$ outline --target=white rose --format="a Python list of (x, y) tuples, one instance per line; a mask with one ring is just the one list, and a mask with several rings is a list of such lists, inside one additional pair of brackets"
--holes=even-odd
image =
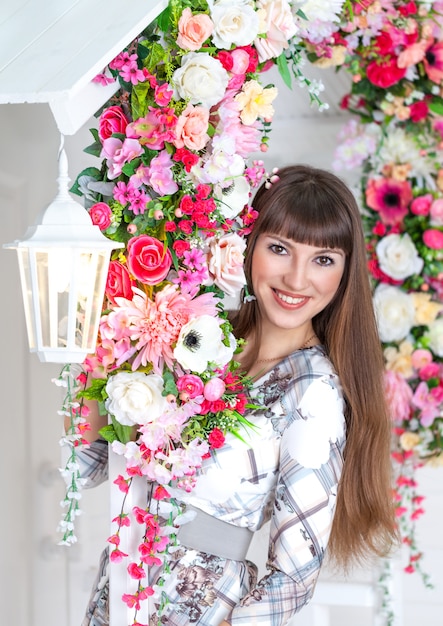
[(145, 374), (141, 372), (120, 372), (108, 379), (106, 387), (108, 397), (105, 403), (106, 409), (123, 425), (132, 426), (136, 424), (147, 424), (153, 421), (165, 412), (169, 408), (166, 398), (162, 396), (163, 386), (163, 378), (156, 374)]
[(211, 18), (214, 23), (214, 31), (212, 35), (212, 41), (217, 48), (226, 49), (230, 49), (233, 43), (236, 46), (245, 46), (251, 44), (257, 36), (259, 32), (259, 18), (254, 8), (245, 2), (240, 2), (237, 0), (220, 0), (211, 6)]
[(419, 256), (416, 248), (408, 233), (402, 235), (398, 234), (392, 234), (388, 235), (379, 241), (376, 247), (376, 252), (381, 270), (390, 277), (396, 280), (403, 280), (414, 274), (418, 274), (422, 271), (424, 263), (423, 259)]
[(205, 107), (210, 108), (219, 102), (224, 96), (227, 85), (229, 81), (229, 75), (218, 60), (212, 57), (207, 53), (200, 53), (192, 52), (183, 56), (181, 67), (176, 70), (172, 77), (172, 83), (175, 92), (174, 96), (184, 100), (188, 100), (192, 104), (200, 104)]
[(428, 338), (430, 343), (429, 346), (433, 353), (439, 357), (443, 357), (443, 318), (439, 318), (430, 324), (428, 330), (424, 336)]
[(376, 289), (374, 295), (374, 305), (380, 338), (384, 342), (399, 341), (405, 338), (414, 324), (415, 312), (414, 302), (410, 295), (396, 287), (383, 284), (380, 284)]
[(220, 324), (220, 320), (214, 317), (207, 315), (203, 315), (192, 320), (183, 326), (180, 332), (174, 352), (174, 357), (183, 368), (201, 374), (212, 364), (218, 367), (222, 367), (228, 363), (232, 357), (236, 346), (236, 342), (234, 336), (229, 337), (230, 345), (226, 346), (222, 341), (224, 337)]
[(210, 243), (208, 257), (208, 267), (211, 280), (229, 296), (236, 296), (243, 287), (246, 281), (243, 268), (244, 264), (244, 253), (246, 246), (245, 241), (237, 234), (222, 235), (217, 241), (214, 237)]
[(266, 37), (259, 37), (254, 41), (254, 45), (259, 55), (259, 61), (263, 62), (269, 59), (278, 57), (288, 46), (289, 40), (293, 38), (298, 31), (289, 3), (285, 0), (258, 0), (257, 6), (265, 23), (264, 25)]

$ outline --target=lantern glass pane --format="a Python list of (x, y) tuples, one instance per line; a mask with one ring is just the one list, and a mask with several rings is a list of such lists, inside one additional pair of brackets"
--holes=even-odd
[(99, 322), (103, 303), (103, 296), (109, 262), (109, 252), (105, 251), (81, 252), (80, 265), (82, 269), (80, 276), (81, 278), (78, 285), (78, 301), (80, 316), (79, 314), (77, 333), (78, 333), (79, 345), (89, 353), (94, 352), (95, 348)]
[(30, 266), (30, 252), (28, 248), (19, 248), (18, 246), (17, 250), (20, 276), (26, 324), (28, 337), (28, 341), (30, 350), (34, 350), (36, 346), (35, 323), (35, 319), (33, 303), (32, 280)]

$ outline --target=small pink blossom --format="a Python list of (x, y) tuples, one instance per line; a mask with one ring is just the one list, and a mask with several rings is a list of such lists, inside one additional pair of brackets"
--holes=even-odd
[(211, 379), (205, 384), (203, 393), (206, 400), (211, 401), (215, 401), (221, 398), (225, 392), (226, 386), (224, 382), (221, 378), (216, 377)]
[(139, 580), (140, 580), (146, 577), (146, 573), (143, 567), (139, 565), (134, 562), (132, 562), (128, 565), (127, 569), (129, 576), (134, 579)]
[(410, 210), (413, 214), (418, 215), (423, 215), (425, 216), (429, 214), (430, 208), (433, 200), (433, 196), (429, 193), (424, 195), (416, 197), (412, 202), (410, 206)]
[(423, 234), (423, 241), (425, 245), (432, 249), (439, 250), (443, 249), (443, 232), (439, 230), (433, 229), (426, 229)]

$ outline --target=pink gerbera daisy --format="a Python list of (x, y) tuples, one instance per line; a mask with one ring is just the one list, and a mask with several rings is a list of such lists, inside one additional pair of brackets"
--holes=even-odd
[(369, 179), (366, 191), (366, 202), (373, 210), (379, 212), (382, 220), (385, 224), (396, 225), (400, 223), (407, 214), (409, 205), (412, 200), (412, 190), (409, 182), (392, 179), (378, 178), (380, 179)]
[(423, 61), (426, 73), (430, 80), (437, 84), (441, 83), (443, 79), (443, 42), (438, 42), (427, 49), (424, 60)]

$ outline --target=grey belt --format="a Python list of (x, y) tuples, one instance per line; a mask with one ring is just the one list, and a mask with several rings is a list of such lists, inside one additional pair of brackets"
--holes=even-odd
[(253, 536), (253, 532), (249, 528), (236, 526), (216, 518), (194, 507), (187, 505), (186, 509), (191, 510), (196, 512), (196, 517), (191, 521), (180, 526), (177, 536), (181, 544), (189, 548), (231, 560), (244, 561)]

